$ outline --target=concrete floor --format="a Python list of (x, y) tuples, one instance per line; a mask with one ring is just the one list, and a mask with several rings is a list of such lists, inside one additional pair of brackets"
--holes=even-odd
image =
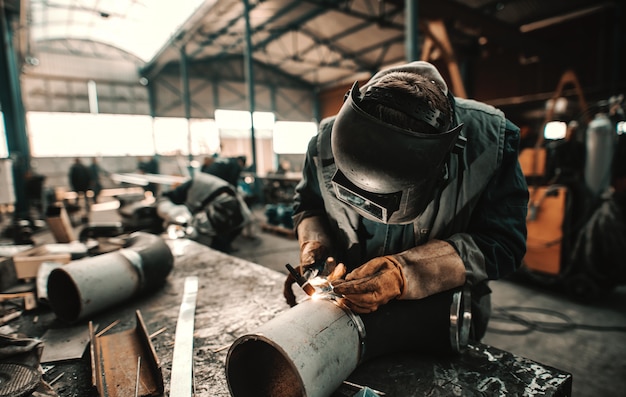
[[(618, 287), (602, 300), (593, 302), (577, 302), (544, 286), (540, 286), (515, 278), (491, 282), (494, 313), (484, 343), (572, 374), (573, 378), (573, 397), (626, 396), (626, 286)], [(260, 225), (266, 221), (262, 208), (256, 208), (252, 237), (240, 236), (235, 242), (233, 255), (275, 270), (287, 275), (286, 262), (297, 266), (299, 255), (297, 240), (287, 236), (263, 231)], [(106, 222), (119, 220), (114, 208), (105, 203), (93, 210), (89, 218), (93, 222)], [(41, 233), (34, 236), (36, 244), (51, 242), (49, 234)], [(516, 317), (522, 321), (511, 321), (510, 317)]]

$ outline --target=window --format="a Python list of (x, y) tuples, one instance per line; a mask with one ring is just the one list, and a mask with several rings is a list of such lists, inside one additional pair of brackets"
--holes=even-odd
[(313, 122), (300, 122), (278, 121), (274, 127), (273, 149), (276, 154), (302, 154), (306, 152), (310, 139), (317, 134), (317, 124)]
[(150, 156), (156, 153), (166, 155), (179, 153), (188, 155), (190, 146), (192, 154), (213, 154), (219, 147), (219, 136), (213, 120), (203, 119), (192, 119), (189, 124), (185, 118), (153, 118), (143, 115), (118, 115), (110, 114), (29, 112), (27, 116), (30, 142), (33, 157), (50, 157), (59, 156), (63, 157), (84, 156)]

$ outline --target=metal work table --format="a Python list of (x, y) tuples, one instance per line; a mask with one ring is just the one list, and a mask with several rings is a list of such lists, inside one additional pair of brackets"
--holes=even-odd
[[(174, 268), (163, 288), (150, 294), (110, 309), (90, 319), (102, 329), (117, 320), (121, 322), (108, 332), (135, 326), (135, 311), (140, 310), (149, 333), (161, 332), (152, 337), (152, 341), (161, 364), (166, 396), (170, 394), (170, 383), (175, 333), (186, 276), (197, 276), (199, 283), (196, 301), (193, 348), (195, 396), (230, 397), (225, 374), (225, 363), (229, 347), (239, 336), (252, 331), (289, 308), (281, 295), (285, 275), (256, 264), (219, 252), (187, 240), (168, 241), (175, 258)], [(349, 378), (350, 382), (384, 392), (386, 396), (498, 396), (570, 396), (572, 379), (570, 374), (485, 345), (469, 346), (462, 355), (451, 357), (423, 357), (407, 354), (379, 358), (361, 365)], [(56, 363), (53, 371), (44, 376), (49, 381), (60, 373), (66, 374), (52, 385), (60, 396), (98, 396), (97, 391), (91, 387), (91, 372), (88, 348), (82, 359), (71, 362)], [(46, 330), (71, 326), (62, 323), (47, 308), (41, 308), (25, 314), (12, 326), (31, 337), (40, 337)], [(352, 396), (357, 390), (346, 385), (339, 388), (331, 397)]]

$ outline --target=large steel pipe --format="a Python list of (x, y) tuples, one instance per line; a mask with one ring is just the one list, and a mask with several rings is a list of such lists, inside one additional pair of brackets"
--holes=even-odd
[(117, 251), (73, 261), (52, 271), (48, 277), (47, 292), (49, 303), (56, 316), (62, 320), (72, 323), (147, 291), (161, 287), (173, 267), (174, 258), (168, 245), (162, 238), (156, 235), (142, 232), (135, 232), (128, 237), (125, 247)]
[(383, 354), (411, 351), (455, 353), (467, 344), (471, 317), (468, 291), (454, 290), (416, 301), (392, 301), (371, 314), (357, 315), (330, 296), (322, 299), (309, 299), (282, 313), (262, 326), (255, 332), (241, 336), (230, 347), (226, 361), (226, 376), (232, 397), (326, 397), (331, 395), (360, 363)]

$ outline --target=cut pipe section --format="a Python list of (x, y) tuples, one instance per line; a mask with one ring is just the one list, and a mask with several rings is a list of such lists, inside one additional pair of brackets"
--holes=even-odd
[(174, 257), (167, 243), (159, 236), (143, 232), (135, 232), (129, 236), (125, 247), (117, 251), (73, 261), (68, 264), (51, 271), (47, 284), (48, 301), (57, 318), (72, 323), (120, 303), (140, 294), (160, 288), (173, 268)]
[(471, 319), (469, 291), (465, 289), (457, 289), (438, 294), (421, 300), (392, 301), (370, 314), (357, 315), (338, 301), (336, 296), (328, 295), (320, 299), (315, 296), (280, 314), (262, 326), (255, 332), (239, 337), (230, 347), (226, 361), (226, 375), (231, 397), (329, 397), (357, 367), (360, 363), (384, 354), (411, 351), (457, 354), (467, 344)]

